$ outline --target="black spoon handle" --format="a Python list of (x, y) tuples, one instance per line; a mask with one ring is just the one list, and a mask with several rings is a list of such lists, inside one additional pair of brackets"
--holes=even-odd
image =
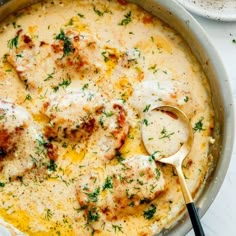
[(195, 206), (194, 202), (189, 202), (191, 203), (186, 204), (188, 211), (192, 224), (194, 231), (196, 236), (205, 236), (205, 234), (202, 227), (198, 214), (198, 213)]

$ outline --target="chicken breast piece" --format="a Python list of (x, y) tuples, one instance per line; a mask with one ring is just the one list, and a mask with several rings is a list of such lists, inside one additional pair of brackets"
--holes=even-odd
[(84, 77), (86, 73), (92, 73), (100, 71), (104, 65), (101, 51), (97, 45), (97, 41), (91, 34), (78, 31), (72, 28), (66, 28), (65, 30), (61, 30), (55, 37), (55, 41), (51, 44), (43, 41), (35, 40), (26, 33), (21, 30), (18, 31), (15, 38), (14, 38), (17, 43), (8, 46), (11, 48), (7, 57), (7, 61), (14, 67), (23, 83), (25, 84), (26, 88), (34, 89), (49, 86), (53, 88), (61, 82), (62, 78), (68, 77), (72, 78)]
[[(10, 50), (8, 55), (7, 60), (15, 69), (20, 79), (25, 85), (26, 88), (34, 89), (43, 87), (44, 83), (50, 83), (54, 82), (56, 85), (57, 81), (50, 80), (52, 81), (47, 81), (48, 76), (54, 74), (55, 70), (55, 61), (50, 45), (44, 42), (39, 43), (38, 41), (35, 42), (31, 37), (21, 30), (19, 30), (16, 35), (17, 41), (17, 45), (13, 46), (10, 46)], [(56, 77), (60, 77), (59, 75)]]
[(110, 175), (112, 176), (114, 188), (113, 197), (114, 206), (112, 207), (114, 210), (119, 209), (124, 209), (129, 206), (131, 207), (141, 205), (139, 204), (150, 202), (156, 198), (164, 189), (165, 182), (161, 171), (156, 164), (151, 158), (146, 156), (141, 155), (130, 158), (124, 161), (119, 165), (112, 168)]
[(32, 118), (29, 114), (23, 107), (4, 101), (0, 101), (0, 173), (1, 179), (3, 178), (7, 180), (17, 178), (15, 177), (23, 176), (26, 172), (34, 167), (43, 163), (43, 161), (46, 165), (49, 160), (47, 157), (47, 149), (44, 142), (42, 137), (37, 127), (34, 123)]
[(99, 214), (99, 219), (116, 220), (120, 217), (128, 214), (132, 214), (142, 209), (142, 206), (144, 206), (157, 198), (159, 194), (165, 190), (165, 181), (161, 170), (157, 167), (155, 162), (150, 157), (141, 155), (132, 157), (115, 166), (109, 166), (103, 174), (100, 172), (96, 171), (84, 174), (79, 177), (77, 188), (77, 198), (80, 206), (84, 211), (89, 221), (89, 213), (91, 209), (96, 209), (97, 214)]
[(50, 122), (46, 130), (46, 136), (50, 138), (61, 139), (69, 139), (73, 141), (80, 142), (87, 140), (90, 135), (99, 127), (96, 121), (96, 114), (104, 105), (104, 100), (102, 96), (97, 93), (94, 93), (88, 90), (77, 90), (75, 91), (68, 91), (63, 94), (55, 94), (50, 97), (48, 102), (44, 104), (43, 111), (49, 118)]
[(110, 160), (115, 156), (115, 152), (121, 147), (128, 133), (129, 127), (124, 107), (116, 101), (107, 102), (105, 98), (98, 93), (87, 90), (75, 90), (73, 91), (68, 91), (62, 95), (57, 94), (50, 97), (49, 101), (45, 103), (42, 112), (46, 114), (50, 121), (49, 125), (46, 128), (46, 135), (48, 138), (59, 139), (66, 139), (88, 145), (90, 149), (100, 157)]
[(104, 158), (108, 160), (113, 159), (117, 150), (123, 145), (128, 134), (129, 128), (129, 124), (127, 118), (127, 114), (123, 105), (116, 101), (112, 101), (105, 104), (96, 118), (97, 123), (99, 124), (99, 128), (94, 134), (89, 141), (90, 150), (93, 150), (100, 158)]
[(62, 28), (60, 32), (56, 37), (56, 39), (52, 47), (53, 51), (57, 57), (56, 61), (56, 65), (64, 69), (69, 68), (74, 70), (74, 71), (83, 73), (90, 72), (94, 73), (100, 71), (103, 65), (103, 58), (101, 54), (101, 50), (98, 47), (97, 39), (93, 35), (86, 32), (81, 32), (73, 28), (68, 28), (64, 30)]
[(20, 138), (25, 129), (28, 128), (29, 123), (31, 122), (31, 118), (28, 112), (23, 108), (10, 103), (4, 101), (0, 101), (0, 135), (0, 144), (1, 148), (0, 152), (2, 157), (6, 155), (10, 152), (14, 150), (16, 148), (17, 144), (20, 140)]

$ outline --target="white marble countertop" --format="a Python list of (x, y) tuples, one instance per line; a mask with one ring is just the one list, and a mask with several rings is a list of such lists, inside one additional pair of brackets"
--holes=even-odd
[[(217, 197), (207, 212), (202, 219), (202, 223), (205, 231), (206, 236), (236, 236), (236, 168), (236, 139), (234, 145), (234, 149), (232, 159), (225, 180)], [(230, 79), (232, 91), (233, 92), (235, 108), (236, 108), (236, 22), (226, 23), (228, 22), (219, 22), (202, 18), (203, 17), (194, 16), (197, 20), (204, 28), (213, 44), (216, 48), (224, 64)], [(191, 231), (187, 236), (192, 236), (195, 234)], [(232, 39), (235, 39), (235, 43), (233, 43)]]

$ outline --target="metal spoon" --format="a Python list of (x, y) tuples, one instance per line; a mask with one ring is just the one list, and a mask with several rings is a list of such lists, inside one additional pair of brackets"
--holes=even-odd
[[(192, 127), (186, 114), (177, 108), (172, 106), (161, 106), (153, 109), (146, 113), (144, 121), (142, 125), (142, 137), (144, 145), (149, 154), (153, 155), (155, 152), (155, 160), (163, 163), (170, 164), (175, 167), (176, 171), (178, 175), (181, 188), (185, 201), (194, 231), (196, 236), (205, 236), (193, 199), (189, 191), (184, 177), (182, 169), (182, 163), (183, 161), (190, 151), (192, 146), (193, 140), (193, 134)], [(180, 137), (180, 142), (177, 146), (171, 143), (168, 147), (172, 150), (168, 150), (167, 154), (163, 154), (159, 149), (156, 144), (161, 143), (165, 146), (172, 138), (176, 139), (179, 134)], [(174, 130), (167, 130), (171, 124), (171, 122), (176, 123), (175, 128), (179, 131), (175, 132), (171, 132)], [(150, 137), (150, 132), (155, 135), (155, 137)], [(183, 135), (183, 130), (180, 129), (185, 129), (185, 135)], [(173, 147), (178, 150), (173, 150)], [(156, 127), (159, 131), (155, 129)]]

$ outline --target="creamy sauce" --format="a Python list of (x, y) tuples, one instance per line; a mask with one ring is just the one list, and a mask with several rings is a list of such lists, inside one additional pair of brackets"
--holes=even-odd
[[(143, 117), (154, 107), (167, 104), (177, 106), (187, 114), (194, 130), (194, 142), (192, 150), (184, 162), (183, 169), (188, 187), (194, 196), (203, 184), (211, 163), (208, 153), (214, 121), (210, 92), (206, 77), (200, 65), (182, 38), (167, 25), (134, 4), (129, 4), (124, 0), (99, 1), (95, 0), (82, 1), (56, 0), (37, 4), (27, 8), (9, 17), (0, 24), (0, 96), (1, 100), (0, 109), (0, 214), (2, 218), (26, 234), (35, 235), (151, 235), (171, 226), (182, 213), (185, 205), (176, 174), (171, 166), (156, 164), (144, 148), (141, 137), (141, 123), (148, 126), (151, 121)], [(179, 124), (172, 126), (166, 121), (166, 134), (175, 133), (182, 130)], [(167, 147), (168, 135), (161, 139)], [(163, 150), (170, 152), (174, 150)]]
[(186, 121), (172, 113), (167, 113), (160, 110), (153, 110), (148, 112), (145, 118), (149, 123), (142, 125), (142, 133), (143, 141), (148, 152), (154, 155), (155, 152), (155, 158), (159, 158), (168, 157), (176, 153), (184, 143), (188, 140), (189, 134), (189, 130), (188, 125)]

